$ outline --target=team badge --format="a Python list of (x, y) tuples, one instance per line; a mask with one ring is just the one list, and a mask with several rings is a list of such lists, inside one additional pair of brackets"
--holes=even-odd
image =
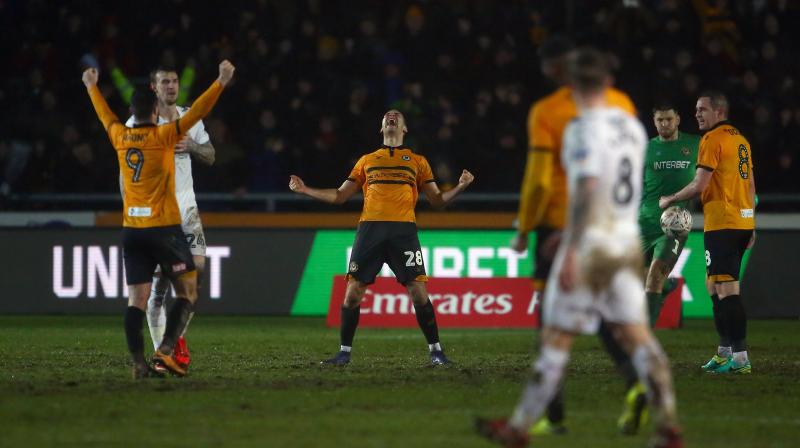
[(681, 148), (681, 151), (684, 156), (686, 156), (690, 154), (690, 149), (688, 147), (685, 147)]
[(356, 272), (358, 269), (358, 264), (355, 262), (351, 262), (349, 265), (349, 272)]
[(402, 158), (402, 160), (406, 161), (410, 161), (410, 156), (406, 155), (403, 155)]

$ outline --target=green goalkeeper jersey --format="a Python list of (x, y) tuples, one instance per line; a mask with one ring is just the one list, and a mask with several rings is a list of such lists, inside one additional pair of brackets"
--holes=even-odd
[[(677, 192), (692, 181), (695, 173), (700, 137), (695, 135), (680, 132), (676, 141), (663, 141), (657, 136), (649, 141), (645, 158), (643, 186), (643, 191), (639, 216), (639, 222), (644, 239), (661, 236), (663, 233), (660, 226), (660, 217), (662, 212), (658, 204), (660, 197)], [(672, 204), (685, 207), (688, 201), (684, 201)]]

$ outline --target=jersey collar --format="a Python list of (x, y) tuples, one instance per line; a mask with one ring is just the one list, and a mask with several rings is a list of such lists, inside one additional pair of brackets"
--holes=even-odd
[(710, 132), (714, 130), (719, 127), (726, 125), (732, 126), (729, 120), (723, 120), (719, 122), (706, 132)]
[(156, 126), (156, 125), (152, 123), (134, 123), (132, 127), (133, 128), (154, 127)]
[(395, 149), (396, 150), (407, 150), (411, 151), (411, 149), (406, 146), (388, 146), (384, 145), (381, 149), (386, 149), (390, 152), (390, 157), (393, 157)]

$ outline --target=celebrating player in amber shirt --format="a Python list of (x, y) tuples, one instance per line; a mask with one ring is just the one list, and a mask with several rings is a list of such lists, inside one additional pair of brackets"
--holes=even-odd
[(174, 146), (191, 127), (211, 111), (225, 86), (232, 79), (234, 68), (230, 62), (224, 60), (219, 67), (219, 77), (204, 94), (197, 99), (188, 113), (173, 123), (156, 126), (157, 112), (157, 99), (153, 92), (147, 89), (134, 92), (131, 103), (135, 123), (132, 129), (123, 125), (109, 107), (97, 86), (98, 72), (94, 67), (84, 71), (82, 78), (96, 112), (117, 152), (122, 181), (123, 211), (123, 249), (127, 283), (129, 287), (125, 324), (126, 337), (134, 363), (134, 378), (150, 376), (154, 371), (145, 362), (142, 332), (144, 311), (151, 287), (151, 281), (156, 265), (161, 265), (162, 273), (172, 279), (176, 292), (176, 300), (167, 317), (167, 326), (164, 337), (154, 356), (154, 362), (158, 362), (177, 375), (184, 375), (186, 371), (171, 358), (175, 343), (185, 326), (197, 298), (196, 274), (189, 246), (180, 227), (181, 218), (175, 194), (175, 173)]
[(704, 240), (707, 271), (707, 289), (711, 297), (715, 324), (720, 340), (717, 353), (701, 368), (707, 372), (720, 373), (750, 374), (751, 366), (746, 349), (746, 313), (740, 297), (739, 276), (742, 258), (746, 249), (752, 245), (755, 237), (755, 193), (754, 168), (750, 144), (728, 120), (728, 99), (720, 92), (708, 92), (699, 98), (696, 105), (696, 116), (700, 130), (706, 131), (700, 142), (695, 178), (690, 184), (674, 194), (662, 197), (658, 203), (662, 209), (673, 203), (691, 198), (699, 194), (703, 204), (704, 222)]
[(445, 364), (449, 362), (442, 350), (433, 306), (429, 299), (425, 284), (427, 278), (417, 231), (414, 209), (421, 189), (432, 206), (442, 207), (448, 204), (475, 179), (466, 169), (462, 172), (457, 186), (446, 192), (439, 191), (427, 159), (403, 145), (404, 134), (408, 131), (402, 113), (391, 109), (383, 117), (381, 128), (384, 140), (383, 146), (359, 159), (346, 181), (337, 189), (319, 189), (308, 187), (299, 177), (292, 175), (289, 184), (291, 190), (330, 203), (341, 204), (361, 188), (364, 196), (364, 205), (351, 255), (348, 272), (348, 283), (341, 313), (340, 350), (333, 358), (323, 361), (324, 364), (343, 365), (350, 363), (352, 345), (360, 314), (360, 305), (368, 285), (372, 284), (385, 262), (396, 275), (398, 282), (405, 286), (414, 304), (417, 321), (428, 343), (432, 365)]

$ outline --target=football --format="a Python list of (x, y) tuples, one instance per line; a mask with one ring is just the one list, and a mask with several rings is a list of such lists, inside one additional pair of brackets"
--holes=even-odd
[(662, 213), (660, 220), (660, 225), (662, 230), (666, 235), (671, 237), (680, 236), (685, 236), (691, 230), (692, 224), (692, 216), (686, 209), (676, 206), (671, 206)]

